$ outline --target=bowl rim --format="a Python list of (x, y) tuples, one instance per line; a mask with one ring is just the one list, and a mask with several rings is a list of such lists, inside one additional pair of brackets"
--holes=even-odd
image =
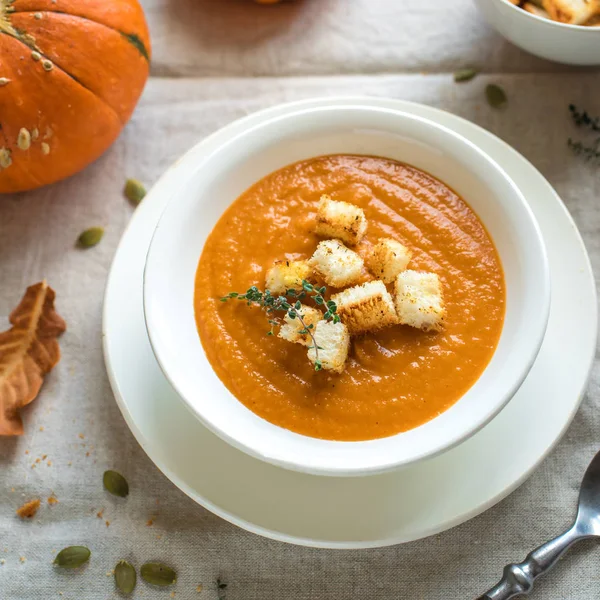
[[(367, 96), (335, 96), (310, 99), (314, 101), (320, 100), (324, 103), (305, 110), (302, 101), (295, 101), (279, 104), (281, 108), (288, 107), (290, 111), (271, 118), (267, 109), (258, 113), (265, 113), (266, 118), (224, 140), (207, 154), (201, 154), (202, 146), (222, 129), (217, 131), (194, 145), (169, 167), (168, 171), (186, 167), (186, 159), (198, 154), (201, 162), (195, 165), (198, 173), (203, 163), (226, 146), (254, 129), (304, 113), (330, 109), (355, 108), (391, 113), (417, 121), (453, 137), (459, 143), (471, 148), (496, 170), (513, 189), (520, 202), (521, 209), (528, 215), (529, 222), (534, 231), (541, 262), (543, 288), (540, 296), (539, 327), (521, 368), (509, 389), (495, 406), (486, 412), (485, 417), (455, 435), (446, 443), (402, 460), (381, 460), (371, 466), (350, 467), (332, 466), (319, 467), (262, 453), (251, 446), (233, 437), (205, 417), (185, 395), (163, 361), (163, 354), (153, 333), (152, 312), (148, 306), (148, 274), (152, 262), (151, 257), (160, 226), (171, 205), (175, 204), (179, 192), (187, 184), (188, 178), (171, 190), (163, 212), (152, 235), (146, 257), (143, 275), (143, 306), (145, 323), (151, 347), (160, 369), (190, 412), (211, 431), (234, 447), (262, 461), (290, 470), (310, 474), (341, 477), (371, 475), (387, 472), (440, 454), (461, 443), (475, 434), (494, 418), (507, 404), (522, 384), (534, 363), (542, 344), (546, 331), (550, 312), (551, 294), (550, 275), (546, 247), (538, 224), (529, 205), (519, 189), (502, 167), (477, 146), (452, 129), (426, 118), (416, 115), (405, 109), (384, 109), (370, 102), (371, 98)], [(311, 441), (325, 442), (339, 447), (388, 440), (395, 436), (378, 439), (353, 442), (330, 440), (323, 440), (302, 435)], [(344, 106), (330, 104), (332, 100), (346, 102)], [(235, 397), (219, 379), (220, 385), (239, 402)], [(272, 427), (281, 428), (255, 415)], [(246, 117), (235, 120), (242, 123)]]
[(596, 30), (595, 34), (600, 34), (600, 26), (589, 26), (565, 23), (551, 19), (532, 14), (507, 0), (491, 0), (494, 1), (499, 1), (510, 7), (510, 9), (527, 19), (529, 19), (533, 22), (541, 23), (549, 27), (555, 27), (567, 31), (569, 30), (574, 31), (587, 31), (586, 35), (588, 35)]

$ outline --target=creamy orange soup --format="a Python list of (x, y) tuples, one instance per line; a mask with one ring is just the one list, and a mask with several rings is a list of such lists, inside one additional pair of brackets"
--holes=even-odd
[[(332, 155), (299, 162), (268, 175), (240, 196), (224, 213), (209, 236), (200, 259), (195, 284), (195, 311), (198, 331), (208, 359), (220, 379), (241, 403), (269, 422), (308, 436), (334, 440), (366, 440), (388, 436), (419, 426), (451, 407), (477, 380), (492, 357), (500, 336), (505, 311), (505, 291), (502, 269), (495, 247), (481, 222), (465, 201), (440, 181), (416, 168), (383, 158), (343, 155)], [(264, 289), (266, 272), (277, 260), (310, 258), (320, 240), (312, 233), (318, 201), (323, 193), (363, 208), (369, 224), (366, 237), (355, 250), (361, 255), (382, 236), (395, 238), (414, 252), (409, 268), (437, 273), (441, 279), (447, 311), (443, 331), (428, 333), (400, 324), (353, 340), (344, 373), (315, 371), (303, 346), (265, 335), (269, 328), (264, 312), (241, 301), (220, 302), (220, 298), (231, 291), (244, 292), (252, 285)], [(365, 271), (364, 281), (374, 278)]]

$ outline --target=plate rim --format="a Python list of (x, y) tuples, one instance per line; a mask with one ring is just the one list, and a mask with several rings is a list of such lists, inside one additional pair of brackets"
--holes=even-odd
[[(120, 252), (126, 237), (135, 222), (143, 218), (145, 211), (142, 203), (127, 226), (117, 247), (107, 280), (104, 297), (102, 319), (103, 352), (109, 381), (118, 406), (131, 432), (150, 459), (169, 480), (194, 501), (225, 520), (246, 530), (268, 538), (292, 544), (313, 547), (335, 549), (354, 549), (383, 547), (412, 541), (442, 532), (463, 523), (480, 514), (506, 497), (528, 479), (558, 443), (570, 425), (579, 408), (591, 374), (597, 343), (598, 310), (595, 284), (591, 286), (595, 305), (593, 329), (593, 348), (588, 358), (585, 371), (586, 375), (579, 388), (576, 401), (557, 435), (528, 469), (510, 485), (486, 501), (455, 517), (412, 536), (368, 541), (339, 542), (299, 537), (257, 525), (218, 506), (194, 490), (184, 481), (161, 463), (158, 450), (151, 450), (151, 444), (136, 424), (121, 392), (117, 376), (111, 362), (106, 326), (115, 265), (120, 258)], [(448, 115), (485, 135), (521, 161), (534, 171), (558, 203), (567, 222), (571, 227), (585, 262), (585, 278), (595, 282), (589, 256), (580, 233), (566, 207), (556, 192), (535, 166), (508, 144), (487, 130), (461, 117), (437, 108), (413, 102), (384, 97), (344, 95), (312, 98), (280, 104), (255, 112), (229, 123), (190, 148), (162, 174), (148, 195), (167, 180), (174, 166), (178, 164), (184, 156), (197, 152), (217, 138), (228, 134), (249, 122), (301, 106), (353, 101), (358, 102), (372, 103), (406, 110), (416, 106), (431, 112), (432, 118)]]

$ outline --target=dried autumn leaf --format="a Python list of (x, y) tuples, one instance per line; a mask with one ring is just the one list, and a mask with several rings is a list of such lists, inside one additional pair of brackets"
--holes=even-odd
[(34, 400), (39, 392), (44, 376), (60, 361), (60, 349), (56, 338), (66, 330), (66, 323), (56, 312), (54, 308), (55, 293), (44, 281), (28, 287), (20, 303), (11, 313), (9, 319), (12, 326), (9, 330), (0, 333), (0, 435), (23, 435), (23, 424), (19, 413), (20, 409)]

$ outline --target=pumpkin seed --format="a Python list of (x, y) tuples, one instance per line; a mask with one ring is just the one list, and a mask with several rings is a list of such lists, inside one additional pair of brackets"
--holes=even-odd
[(77, 241), (79, 246), (85, 248), (89, 248), (94, 246), (98, 244), (102, 238), (104, 234), (104, 229), (101, 227), (93, 227), (86, 230), (80, 234)]
[(76, 568), (81, 566), (89, 560), (91, 553), (87, 547), (83, 546), (71, 546), (65, 548), (59, 552), (54, 561), (57, 566), (64, 568)]
[(11, 82), (11, 80), (7, 78), (3, 77), (1, 78), (0, 79), (0, 87), (2, 87), (6, 85)]
[(131, 201), (135, 205), (139, 204), (146, 194), (146, 190), (143, 184), (139, 181), (135, 179), (128, 179), (125, 184), (124, 193), (127, 199)]
[(114, 572), (115, 586), (123, 593), (127, 594), (132, 593), (136, 585), (137, 578), (135, 569), (128, 561), (121, 560), (116, 566)]
[(44, 142), (41, 143), (41, 148), (42, 152), (44, 155), (48, 155), (50, 151), (50, 147), (48, 143)]
[(112, 494), (121, 497), (126, 497), (129, 493), (129, 487), (125, 478), (118, 472), (111, 470), (107, 470), (103, 476), (103, 483), (105, 488)]
[(454, 74), (454, 82), (464, 82), (469, 81), (475, 77), (477, 73), (476, 69), (468, 68), (458, 70)]
[(42, 13), (38, 12), (34, 13), (34, 18), (37, 20), (41, 20), (42, 18)]
[(177, 579), (177, 574), (172, 568), (160, 563), (145, 563), (141, 568), (140, 572), (141, 576), (146, 582), (156, 586), (165, 587), (174, 584)]
[(28, 150), (31, 144), (31, 135), (29, 131), (25, 128), (21, 128), (18, 135), (17, 142), (18, 147), (22, 150)]
[(38, 139), (39, 135), (39, 130), (36, 128), (34, 128), (31, 132), (31, 139), (34, 141)]
[(507, 97), (503, 89), (499, 86), (495, 84), (488, 84), (486, 88), (486, 97), (489, 105), (494, 108), (502, 108), (507, 102)]
[(10, 149), (4, 148), (0, 148), (0, 167), (5, 169), (11, 166), (12, 162), (12, 154)]
[(53, 68), (53, 63), (49, 60), (46, 59), (42, 60), (42, 65), (45, 71), (51, 71)]
[(41, 59), (41, 55), (39, 52), (35, 51), (34, 50), (31, 54), (32, 59), (35, 61), (40, 61)]

